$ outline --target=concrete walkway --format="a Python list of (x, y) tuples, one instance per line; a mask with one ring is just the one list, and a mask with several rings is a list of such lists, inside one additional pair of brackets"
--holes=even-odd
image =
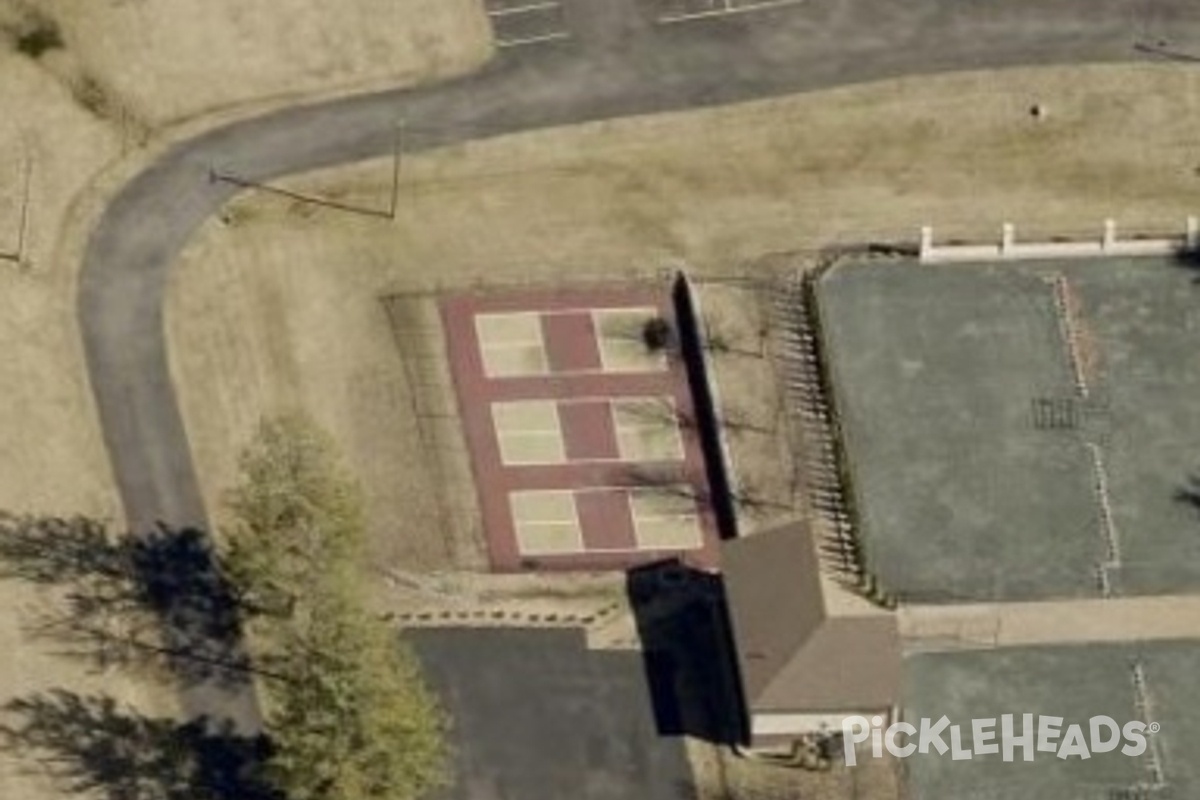
[(1155, 640), (1200, 639), (1200, 595), (1157, 596), (1055, 601), (903, 606), (898, 611), (898, 623), (906, 652), (920, 652), (1036, 645), (1131, 642)]

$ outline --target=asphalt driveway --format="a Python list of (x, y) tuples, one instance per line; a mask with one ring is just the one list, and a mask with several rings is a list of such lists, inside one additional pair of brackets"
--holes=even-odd
[(456, 784), (442, 796), (447, 800), (680, 800), (696, 797), (681, 738), (658, 735), (641, 655), (633, 652), (588, 652), (581, 630), (428, 629), (409, 634), (429, 677), (454, 720)]

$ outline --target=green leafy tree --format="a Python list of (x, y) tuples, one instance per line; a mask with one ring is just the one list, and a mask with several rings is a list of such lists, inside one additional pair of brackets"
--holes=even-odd
[(240, 597), (250, 610), (255, 654), (278, 680), (264, 682), (268, 727), (274, 750), (267, 771), (292, 800), (410, 800), (447, 781), (446, 719), (424, 683), (415, 657), (388, 626), (365, 610), (357, 570), (361, 560), (364, 529), (359, 489), (339, 464), (331, 440), (304, 417), (289, 416), (264, 422), (241, 460), (243, 479), (228, 500), (236, 520), (229, 533), (227, 565)]
[(329, 583), (327, 569), (352, 570), (363, 539), (363, 522), (359, 489), (338, 463), (334, 447), (328, 436), (303, 416), (292, 415), (264, 421), (240, 460), (242, 481), (230, 494), (227, 502), (236, 519), (226, 555), (227, 568), (251, 611), (274, 616), (291, 617), (301, 597), (310, 594), (318, 582)]

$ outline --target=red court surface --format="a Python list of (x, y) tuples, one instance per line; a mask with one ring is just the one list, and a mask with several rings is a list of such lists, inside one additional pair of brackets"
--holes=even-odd
[(441, 310), (455, 385), (481, 507), (492, 567), (499, 572), (532, 569), (597, 570), (622, 568), (674, 556), (695, 567), (709, 569), (716, 567), (716, 524), (703, 498), (707, 491), (702, 450), (691, 423), (693, 410), (684, 367), (678, 359), (650, 351), (640, 337), (644, 323), (656, 317), (673, 319), (667, 287), (641, 285), (619, 288), (556, 290), (450, 296), (442, 301)]

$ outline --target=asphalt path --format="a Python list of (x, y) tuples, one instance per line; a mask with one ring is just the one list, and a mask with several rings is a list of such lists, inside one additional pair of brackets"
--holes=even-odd
[[(299, 107), (228, 126), (177, 145), (119, 191), (91, 235), (81, 270), (78, 310), (89, 376), (114, 474), (131, 532), (151, 531), (156, 525), (206, 528), (207, 519), (171, 377), (162, 317), (171, 266), (192, 232), (238, 190), (228, 183), (209, 180), (212, 168), (253, 181), (386, 155), (393, 149), (396, 121), (405, 120), (405, 150), (417, 150), (513, 132), (608, 118), (727, 103), (903, 75), (1016, 65), (1116, 61), (1150, 57), (1138, 44), (1184, 54), (1200, 52), (1200, 13), (1193, 0), (808, 0), (785, 7), (667, 25), (656, 21), (670, 5), (663, 0), (562, 0), (566, 40), (505, 49), (480, 71), (461, 79), (414, 90), (391, 91)], [(197, 711), (221, 705), (201, 687), (185, 698), (185, 705)], [(227, 710), (237, 718), (238, 699)]]

